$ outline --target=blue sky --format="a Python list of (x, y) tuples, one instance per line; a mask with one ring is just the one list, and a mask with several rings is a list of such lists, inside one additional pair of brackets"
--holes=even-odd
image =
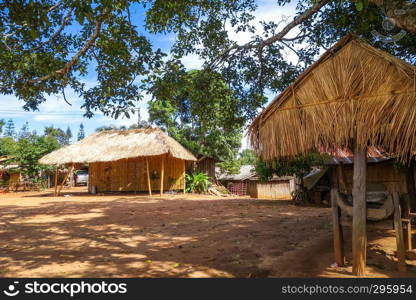
[[(61, 95), (55, 95), (47, 96), (47, 101), (39, 106), (39, 111), (33, 112), (27, 112), (22, 109), (24, 103), (11, 95), (0, 95), (0, 119), (13, 119), (16, 128), (18, 131), (27, 120), (31, 130), (37, 130), (40, 134), (45, 126), (53, 126), (65, 129), (69, 126), (74, 136), (78, 133), (80, 124), (83, 123), (87, 135), (93, 133), (97, 127), (105, 125), (130, 125), (137, 122), (137, 115), (132, 115), (130, 119), (120, 118), (116, 120), (105, 116), (98, 112), (93, 118), (89, 119), (83, 117), (84, 112), (80, 107), (84, 101), (76, 96), (71, 90), (66, 90), (66, 98), (73, 106), (66, 104)], [(281, 8), (276, 5), (276, 0), (259, 0), (254, 24), (258, 24), (259, 21), (278, 21), (284, 16), (291, 18), (294, 14), (295, 8), (295, 4)], [(147, 34), (155, 49), (160, 48), (164, 51), (168, 52), (176, 37), (172, 34), (166, 35), (153, 35)], [(143, 25), (144, 13), (143, 9), (137, 6), (132, 9), (132, 20), (134, 24), (139, 26), (144, 31)], [(184, 65), (189, 69), (200, 68), (201, 62), (197, 56), (191, 55), (183, 59)], [(144, 95), (144, 99), (139, 105), (141, 113), (141, 118), (145, 120), (148, 118), (147, 103), (151, 96), (149, 95)], [(239, 43), (243, 43), (250, 40), (249, 34), (241, 33), (236, 34), (230, 30), (230, 36)], [(90, 73), (85, 80), (86, 84), (93, 86), (95, 82), (95, 75), (92, 67)], [(288, 53), (288, 59), (290, 59), (290, 53)], [(275, 95), (267, 95), (271, 98)], [(245, 147), (245, 140), (242, 147)]]

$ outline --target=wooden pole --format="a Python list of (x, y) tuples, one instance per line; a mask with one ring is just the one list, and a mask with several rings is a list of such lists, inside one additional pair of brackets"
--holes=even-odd
[(55, 198), (57, 196), (57, 192), (58, 178), (58, 166), (56, 166), (55, 174), (54, 183), (54, 194)]
[(398, 192), (394, 192), (393, 194), (394, 212), (394, 225), (396, 238), (397, 248), (398, 270), (401, 272), (406, 272), (406, 257), (405, 244), (403, 234), (402, 222), (401, 217), (401, 212), (400, 201)]
[(57, 192), (57, 196), (59, 196), (59, 194), (61, 191), (66, 181), (73, 170), (74, 169), (74, 165), (72, 165), (70, 171), (69, 169), (65, 176)]
[(149, 164), (147, 156), (146, 159), (146, 164), (147, 176), (147, 180), (148, 188), (149, 196), (153, 195), (152, 194), (151, 187), (150, 175), (149, 168)]
[(353, 188), (352, 192), (353, 198), (353, 223), (352, 244), (353, 264), (352, 271), (355, 276), (365, 276), (366, 258), (367, 237), (366, 228), (366, 181), (367, 165), (366, 158), (367, 150), (355, 146), (354, 155), (353, 178)]
[(160, 196), (164, 195), (163, 194), (163, 190), (164, 178), (164, 165), (165, 155), (163, 155), (162, 158), (161, 168), (160, 185)]
[(341, 223), (340, 224), (341, 211), (338, 205), (338, 192), (334, 186), (331, 190), (331, 198), (333, 218), (333, 231), (334, 245), (335, 261), (338, 266), (344, 266), (345, 262), (344, 250), (343, 229)]

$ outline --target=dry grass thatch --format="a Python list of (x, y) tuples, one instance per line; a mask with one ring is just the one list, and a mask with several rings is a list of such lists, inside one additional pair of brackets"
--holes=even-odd
[(114, 161), (122, 159), (169, 154), (174, 157), (179, 159), (195, 161), (195, 157), (175, 140), (164, 133), (161, 129), (155, 128), (149, 129), (141, 129), (122, 131), (112, 130), (95, 133), (80, 141), (74, 144), (63, 147), (46, 155), (39, 160), (40, 164), (60, 165), (74, 163), (85, 163)]
[(265, 161), (281, 156), (290, 156), (320, 148), (332, 149), (341, 148), (351, 148), (353, 141), (363, 148), (367, 146), (380, 146), (390, 153), (398, 156), (404, 161), (408, 160), (416, 148), (416, 67), (401, 60), (383, 51), (374, 48), (351, 34), (342, 39), (311, 66), (291, 85), (278, 96), (252, 123), (249, 129), (251, 145)]

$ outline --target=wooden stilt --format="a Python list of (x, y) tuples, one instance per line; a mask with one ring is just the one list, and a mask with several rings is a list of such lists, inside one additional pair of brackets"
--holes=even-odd
[(406, 271), (406, 257), (405, 244), (403, 236), (403, 230), (402, 225), (401, 214), (400, 201), (398, 192), (394, 192), (393, 194), (394, 212), (394, 225), (396, 238), (397, 248), (398, 269), (401, 273)]
[(164, 178), (164, 167), (165, 155), (163, 155), (162, 158), (161, 168), (160, 185), (160, 196), (164, 195), (163, 194)]
[(405, 246), (405, 250), (408, 251), (413, 249), (412, 240), (412, 230), (411, 219), (404, 219), (406, 220), (402, 220), (405, 226), (403, 228), (403, 233)]
[(54, 186), (54, 194), (55, 198), (57, 196), (57, 192), (58, 178), (58, 167), (57, 165), (55, 171)]
[(366, 228), (366, 178), (367, 168), (366, 157), (367, 151), (356, 146), (354, 153), (353, 180), (353, 188), (352, 192), (353, 196), (353, 224), (352, 243), (353, 265), (352, 270), (354, 275), (359, 276), (365, 276), (366, 260), (367, 237)]
[(72, 165), (71, 168), (66, 174), (57, 192), (56, 196), (59, 196), (59, 194), (61, 191), (64, 185), (70, 174), (73, 170), (74, 169), (74, 165)]
[(345, 262), (344, 250), (343, 229), (341, 223), (340, 224), (341, 211), (338, 205), (338, 192), (335, 188), (331, 188), (331, 199), (333, 219), (333, 231), (334, 245), (335, 261), (338, 266), (344, 266)]
[(183, 190), (183, 194), (186, 194), (186, 176), (185, 178), (186, 170), (186, 164), (184, 160), (183, 165), (184, 165), (183, 174), (183, 187), (184, 185)]
[(148, 159), (146, 156), (146, 160), (147, 180), (148, 188), (149, 196), (153, 195), (152, 194), (151, 187), (150, 175), (149, 168), (149, 164)]

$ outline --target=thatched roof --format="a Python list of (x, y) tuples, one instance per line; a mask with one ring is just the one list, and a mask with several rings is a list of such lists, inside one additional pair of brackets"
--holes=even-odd
[(130, 158), (152, 156), (156, 156), (164, 154), (169, 154), (176, 158), (195, 161), (195, 157), (175, 140), (164, 133), (161, 129), (154, 128), (148, 129), (139, 129), (122, 131), (114, 130), (97, 132), (74, 144), (63, 147), (44, 156), (38, 161), (42, 164), (58, 165), (76, 163), (87, 163), (113, 161)]
[(416, 67), (372, 46), (352, 35), (347, 35), (324, 54), (275, 99), (252, 123), (249, 129), (249, 135), (252, 146), (265, 161), (281, 156), (291, 156), (323, 147), (327, 149), (351, 148), (353, 139), (359, 147), (374, 146), (381, 146), (388, 152), (398, 156), (403, 160), (409, 159), (416, 148)]

